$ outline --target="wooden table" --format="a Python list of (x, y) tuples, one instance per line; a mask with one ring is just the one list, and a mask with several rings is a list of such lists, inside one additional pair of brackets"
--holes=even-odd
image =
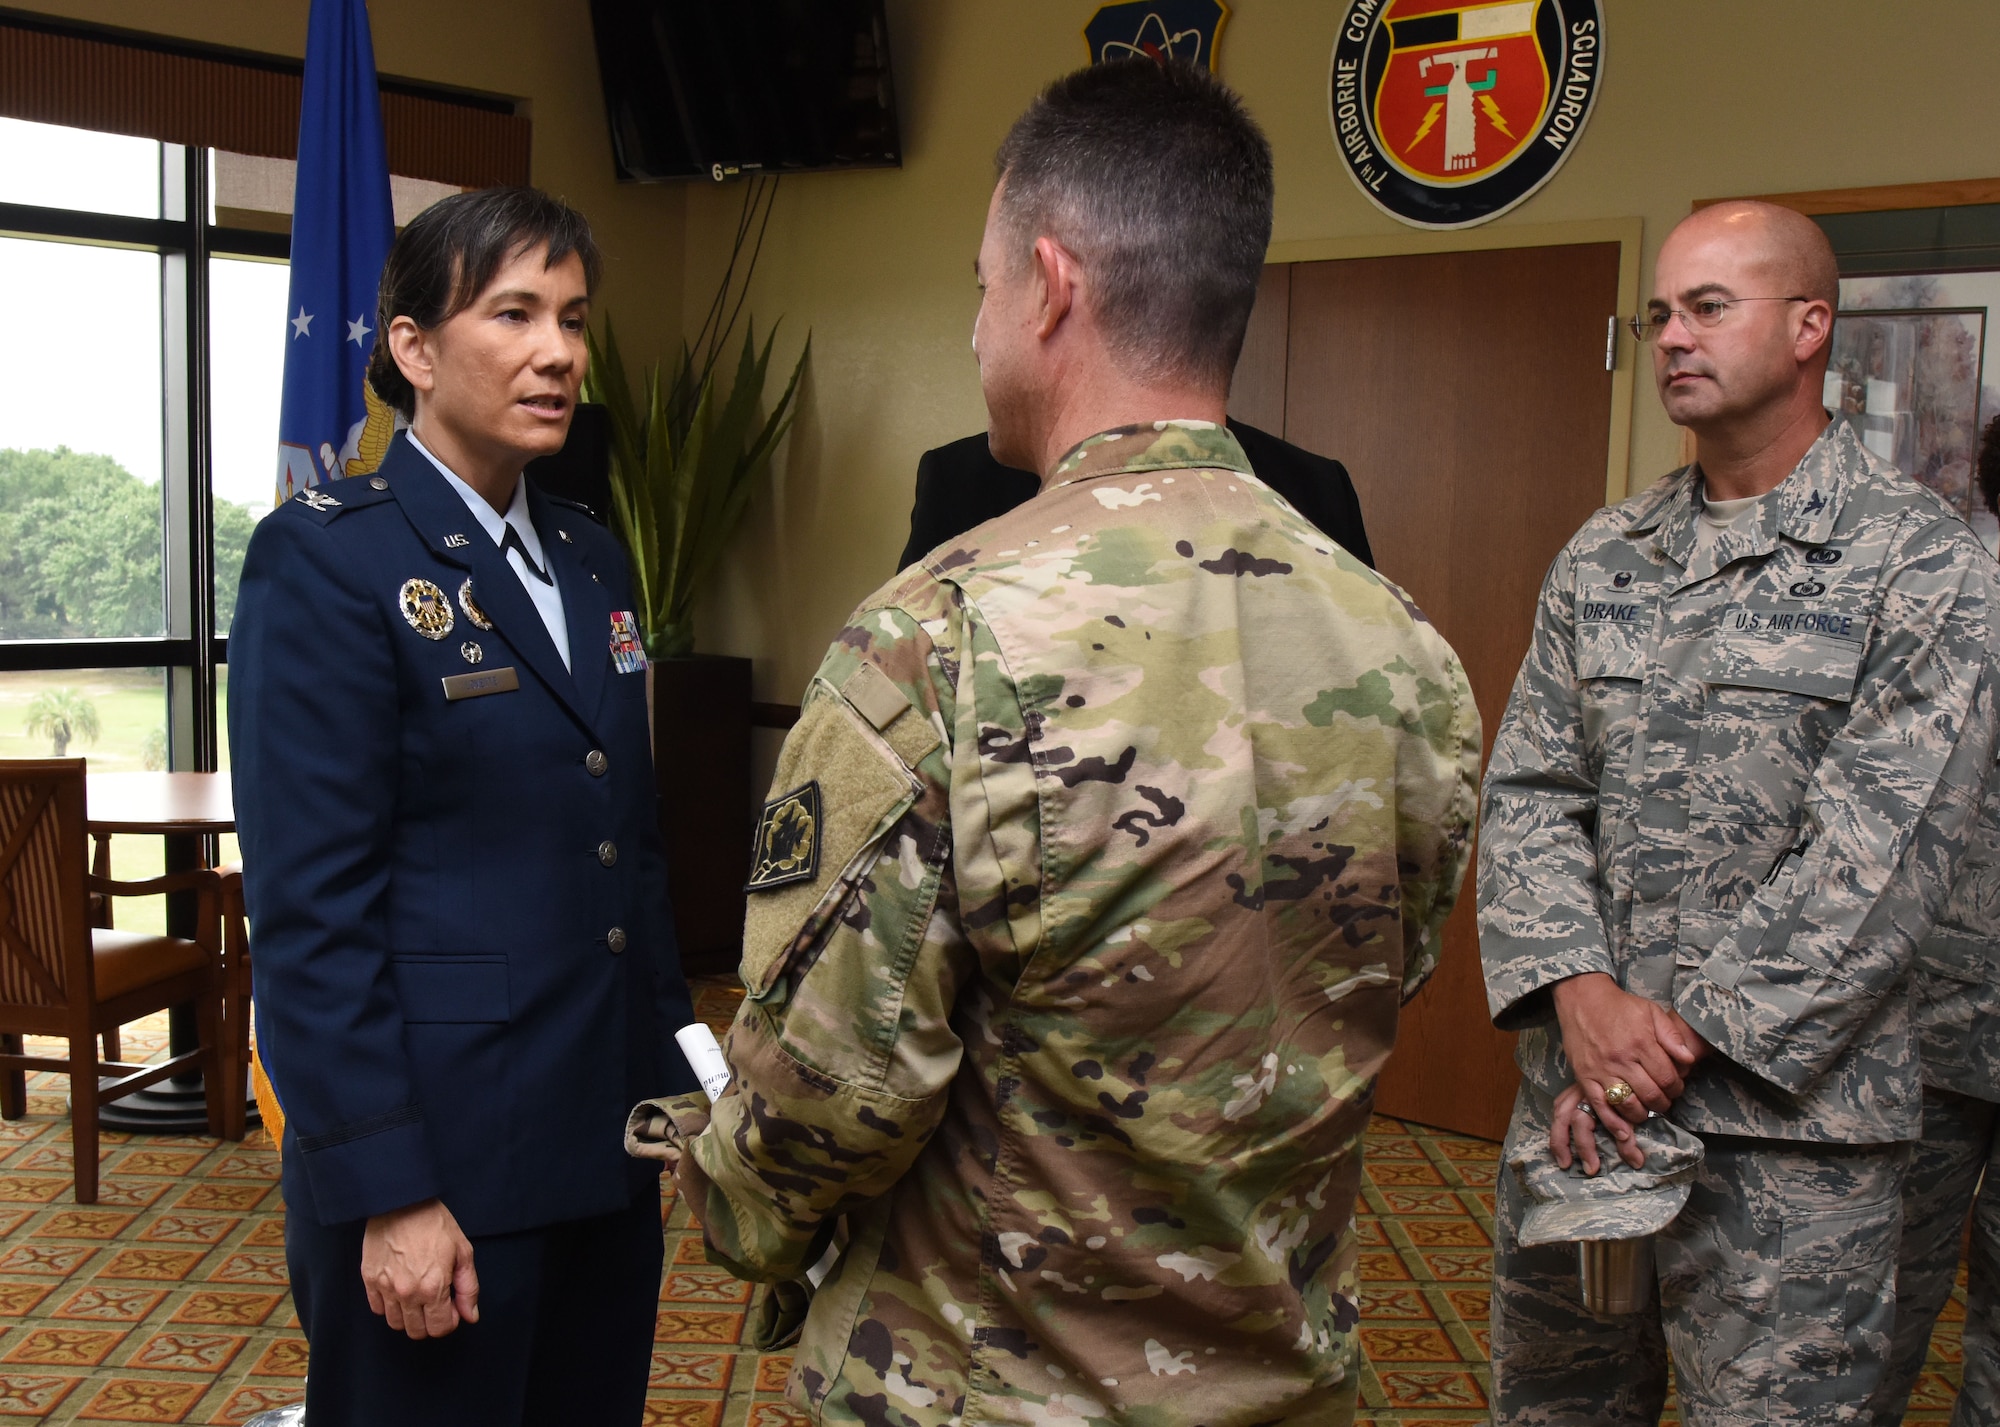
[[(95, 841), (93, 873), (109, 877), (109, 838), (115, 834), (157, 835), (165, 840), (165, 872), (189, 871), (212, 864), (214, 837), (234, 830), (233, 796), (229, 773), (167, 772), (88, 773), (86, 827)], [(99, 1123), (105, 1128), (129, 1132), (170, 1135), (207, 1134), (203, 1078), (198, 1072), (175, 1077), (102, 1106)], [(192, 893), (176, 893), (167, 897), (166, 928), (169, 935), (195, 939), (199, 899)], [(199, 1042), (194, 1006), (180, 1005), (169, 1010), (170, 1055), (192, 1051)]]

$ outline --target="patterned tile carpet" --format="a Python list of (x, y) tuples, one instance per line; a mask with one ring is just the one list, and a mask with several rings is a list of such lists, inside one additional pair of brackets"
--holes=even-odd
[[(74, 1204), (64, 1083), (42, 1075), (32, 1082), (28, 1118), (0, 1126), (0, 1423), (233, 1423), (301, 1396), (308, 1355), (287, 1295), (276, 1159), (260, 1131), (238, 1146), (206, 1139), (104, 1137), (103, 1200), (87, 1209)], [(1371, 1134), (1363, 1232), (1363, 1423), (1423, 1427), (1486, 1421), (1488, 1288), (1496, 1145), (1379, 1117)], [(667, 1268), (662, 1285), (648, 1421), (661, 1427), (790, 1427), (804, 1421), (781, 1397), (789, 1359), (739, 1347), (751, 1289), (709, 1266), (684, 1206), (667, 1205)], [(1944, 1424), (1956, 1389), (1961, 1299), (1955, 1298), (1931, 1343), (1931, 1359), (1907, 1422)], [(127, 1055), (146, 1056), (164, 1047), (164, 1017), (126, 1030)], [(734, 1011), (731, 987), (701, 987), (698, 1011), (720, 1027)]]

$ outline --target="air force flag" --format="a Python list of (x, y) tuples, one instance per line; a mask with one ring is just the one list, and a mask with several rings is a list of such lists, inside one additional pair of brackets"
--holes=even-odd
[(379, 278), (394, 235), (393, 208), (365, 0), (312, 0), (306, 52), (293, 217), (287, 338), (275, 497), (279, 503), (320, 482), (373, 469), (394, 430), (392, 414), (366, 389), (365, 370), (374, 339)]

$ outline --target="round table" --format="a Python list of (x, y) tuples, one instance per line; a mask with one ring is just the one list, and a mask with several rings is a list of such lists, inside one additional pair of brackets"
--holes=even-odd
[(87, 826), (103, 850), (103, 840), (116, 833), (148, 833), (157, 835), (216, 834), (234, 831), (233, 794), (229, 772), (112, 772), (87, 774)]
[[(228, 772), (111, 772), (86, 775), (86, 826), (95, 843), (92, 873), (109, 878), (109, 840), (114, 833), (163, 836), (167, 874), (208, 866), (207, 839), (234, 830), (232, 785)], [(198, 1072), (174, 1077), (101, 1106), (100, 1126), (124, 1132), (169, 1135), (208, 1134), (203, 1079)], [(176, 893), (167, 897), (166, 928), (169, 935), (195, 939), (199, 900), (191, 893)], [(200, 1043), (193, 1006), (184, 1004), (169, 1010), (170, 1055), (190, 1052)], [(253, 1106), (248, 1123), (258, 1123)]]

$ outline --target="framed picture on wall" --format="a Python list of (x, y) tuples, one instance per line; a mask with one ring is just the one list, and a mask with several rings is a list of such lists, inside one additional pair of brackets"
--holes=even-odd
[(1978, 531), (1990, 549), (2000, 540), (2000, 524), (1985, 508), (1974, 478), (1982, 422), (2000, 411), (2000, 369), (1986, 339), (1990, 312), (2000, 308), (2000, 271), (1844, 278), (1824, 401), (1828, 409), (1852, 424), (1868, 449), (1931, 488)]

